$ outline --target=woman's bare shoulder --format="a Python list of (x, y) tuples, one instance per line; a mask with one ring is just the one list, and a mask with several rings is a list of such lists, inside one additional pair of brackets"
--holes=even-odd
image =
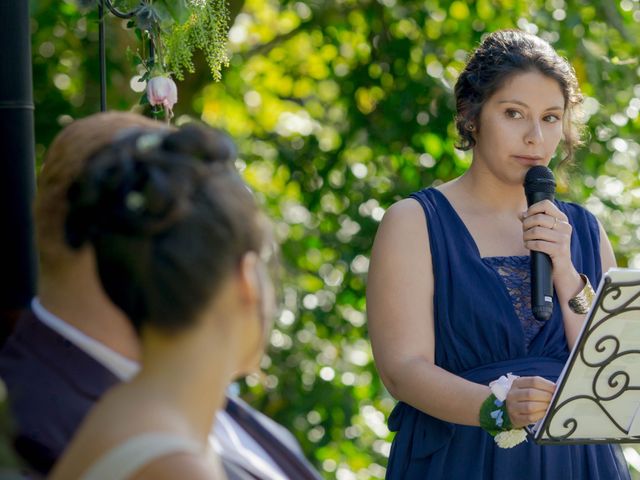
[(383, 256), (391, 260), (387, 255), (392, 252), (400, 256), (410, 255), (419, 250), (423, 250), (429, 243), (425, 214), (419, 202), (412, 198), (408, 198), (397, 202), (387, 209), (377, 232), (372, 252), (374, 256), (381, 251), (385, 252)]
[[(160, 402), (148, 401), (136, 401), (139, 397), (129, 394), (127, 385), (123, 384), (115, 387), (104, 395), (89, 412), (76, 432), (66, 450), (56, 466), (52, 479), (76, 478), (78, 473), (84, 471), (94, 462), (120, 444), (145, 432), (162, 431), (170, 431), (175, 423), (175, 414), (162, 406)], [(127, 418), (126, 422), (113, 420)]]
[(173, 480), (178, 478), (182, 479), (197, 480), (226, 480), (222, 466), (217, 457), (195, 455), (190, 453), (174, 453), (176, 454), (167, 455), (154, 461), (139, 471), (136, 475), (132, 477), (132, 480)]
[(418, 201), (412, 198), (407, 198), (400, 200), (390, 206), (385, 213), (382, 223), (405, 224), (405, 223), (410, 225), (414, 224), (415, 220), (424, 216), (423, 210)]

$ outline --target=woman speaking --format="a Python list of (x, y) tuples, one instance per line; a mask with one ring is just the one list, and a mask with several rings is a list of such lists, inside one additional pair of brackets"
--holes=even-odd
[[(616, 265), (611, 246), (596, 218), (579, 205), (547, 200), (528, 206), (522, 183), (529, 168), (548, 165), (563, 142), (566, 162), (579, 141), (574, 121), (575, 109), (582, 99), (573, 69), (545, 40), (519, 31), (499, 31), (487, 36), (468, 62), (455, 85), (459, 147), (473, 152), (471, 167), (459, 178), (434, 188), (427, 188), (393, 205), (385, 215), (374, 242), (367, 291), (368, 324), (377, 368), (388, 390), (399, 401), (388, 422), (395, 433), (386, 478), (402, 480), (443, 479), (629, 479), (619, 446), (604, 445), (540, 446), (526, 439), (522, 428), (543, 417), (564, 364), (585, 319), (584, 303), (603, 272)], [(535, 319), (531, 309), (530, 251), (543, 252), (552, 259), (553, 313), (548, 321)]]

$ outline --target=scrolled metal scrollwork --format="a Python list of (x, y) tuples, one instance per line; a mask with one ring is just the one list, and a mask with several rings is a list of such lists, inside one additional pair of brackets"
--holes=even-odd
[(605, 282), (605, 290), (602, 296), (602, 301), (600, 307), (603, 311), (612, 315), (616, 315), (622, 311), (627, 311), (640, 310), (640, 307), (630, 307), (640, 296), (640, 291), (638, 291), (624, 302), (621, 304), (614, 307), (608, 307), (607, 304), (609, 300), (618, 300), (622, 295), (623, 288), (630, 287), (636, 287), (640, 285), (640, 282), (633, 281), (635, 282), (623, 282), (613, 285), (609, 282)]
[[(604, 335), (604, 336), (596, 340), (593, 349), (586, 349), (584, 348), (580, 350), (580, 356), (585, 364), (591, 367), (598, 367), (608, 362), (619, 353), (620, 346), (620, 342), (614, 335)], [(597, 326), (589, 332), (585, 340), (585, 346), (589, 343), (597, 330)], [(593, 352), (606, 355), (599, 355), (595, 358), (593, 358)]]
[(596, 398), (601, 401), (607, 401), (616, 399), (625, 392), (629, 385), (631, 380), (630, 376), (625, 370), (618, 370), (614, 372), (608, 377), (604, 383), (613, 391), (608, 394), (603, 393), (597, 386), (603, 383), (599, 381), (603, 369), (600, 369), (594, 378), (593, 383), (593, 392)]
[(129, 12), (123, 12), (117, 9), (113, 4), (111, 0), (99, 0), (104, 2), (105, 7), (115, 16), (122, 19), (127, 19), (131, 18), (137, 14), (143, 7), (144, 9), (144, 4), (141, 2), (139, 6)]
[[(574, 413), (577, 409), (584, 412), (587, 407), (578, 402), (587, 402), (597, 407), (622, 439), (629, 434), (629, 411), (621, 415), (616, 409), (621, 404), (615, 401), (631, 391), (640, 391), (640, 369), (631, 367), (640, 363), (640, 349), (626, 349), (624, 336), (617, 336), (609, 329), (604, 328), (608, 322), (623, 314), (631, 312), (640, 312), (640, 308), (637, 304), (640, 297), (640, 281), (613, 283), (607, 276), (597, 307), (604, 315), (597, 320), (592, 319), (588, 331), (584, 332), (579, 347), (579, 355), (573, 359), (594, 370), (591, 385), (577, 395), (564, 399), (560, 391), (557, 397), (558, 404), (553, 406), (542, 427), (551, 441), (575, 441), (571, 436), (580, 430), (580, 416)], [(625, 292), (625, 288), (633, 288), (632, 292)], [(638, 361), (629, 357), (638, 355)], [(640, 315), (636, 315), (637, 317), (640, 324)]]
[(546, 425), (546, 432), (550, 439), (556, 441), (562, 441), (567, 439), (577, 431), (579, 423), (575, 417), (569, 417), (562, 422), (562, 427), (569, 430), (562, 433), (554, 434), (556, 425), (553, 418), (557, 417), (560, 412), (570, 404), (584, 400), (591, 402), (596, 405), (619, 431), (621, 436), (627, 433), (625, 428), (618, 422), (597, 398), (587, 395), (579, 395), (568, 399), (561, 403), (554, 409)]

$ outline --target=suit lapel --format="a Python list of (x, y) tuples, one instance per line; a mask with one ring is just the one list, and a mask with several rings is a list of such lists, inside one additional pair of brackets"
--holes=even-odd
[(254, 471), (254, 469), (238, 459), (228, 457), (223, 455), (221, 459), (224, 470), (228, 480), (262, 480), (259, 472)]
[(319, 480), (319, 476), (302, 456), (296, 453), (284, 444), (282, 440), (270, 429), (257, 419), (254, 413), (240, 401), (228, 397), (228, 402), (226, 408), (228, 414), (259, 444), (282, 470), (289, 477), (296, 480)]

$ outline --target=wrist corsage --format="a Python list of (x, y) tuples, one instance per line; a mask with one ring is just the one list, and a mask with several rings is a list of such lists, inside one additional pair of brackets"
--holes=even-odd
[(522, 428), (514, 429), (509, 418), (506, 406), (505, 400), (513, 382), (518, 376), (507, 374), (507, 376), (502, 376), (489, 384), (492, 393), (482, 404), (479, 415), (480, 425), (483, 429), (493, 436), (497, 445), (502, 448), (511, 448), (526, 440), (526, 431)]

